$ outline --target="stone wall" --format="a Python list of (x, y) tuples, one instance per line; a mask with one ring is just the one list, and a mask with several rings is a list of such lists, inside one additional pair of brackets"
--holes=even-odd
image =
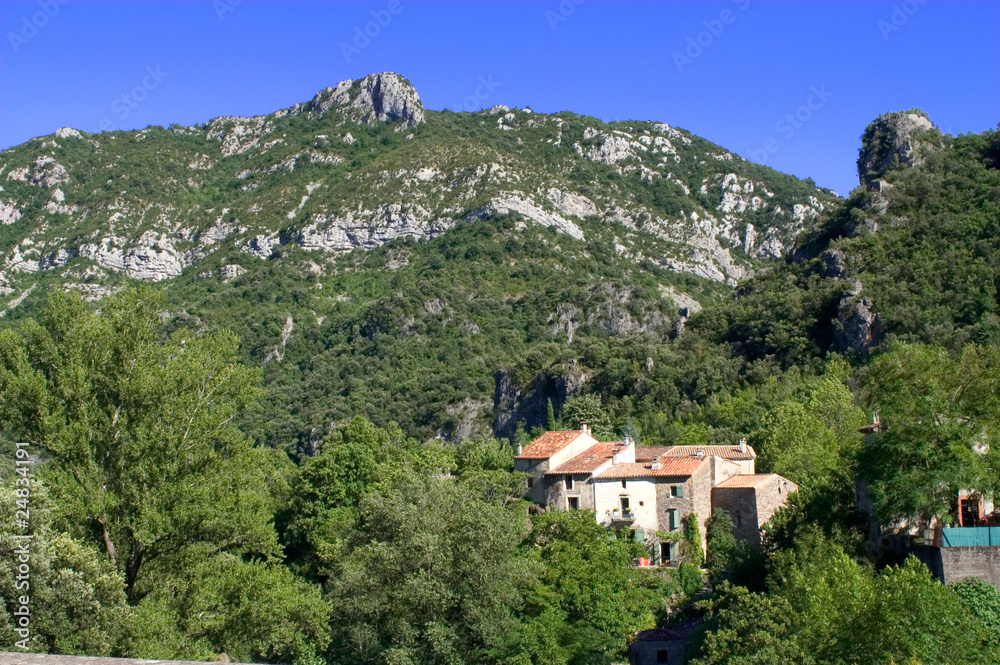
[(968, 577), (978, 577), (991, 583), (1000, 590), (1000, 547), (989, 546), (969, 547), (944, 547), (915, 546), (913, 553), (929, 567), (934, 576), (946, 584), (960, 582)]
[(751, 487), (744, 488), (716, 488), (712, 490), (712, 499), (714, 508), (720, 508), (727, 511), (731, 515), (734, 525), (734, 535), (737, 539), (746, 541), (758, 546), (760, 542), (759, 522), (756, 493), (755, 489)]

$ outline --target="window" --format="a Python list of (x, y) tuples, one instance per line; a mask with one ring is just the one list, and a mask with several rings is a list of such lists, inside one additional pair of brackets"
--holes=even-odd
[(624, 497), (620, 497), (620, 505), (623, 512), (628, 511), (630, 508), (629, 497), (622, 496)]
[(579, 510), (579, 497), (568, 497), (568, 510)]
[(529, 489), (532, 488), (534, 482), (534, 478), (529, 476), (527, 479), (527, 485)]
[(565, 474), (565, 486), (566, 490), (573, 490), (574, 486), (574, 480), (572, 474)]
[(668, 528), (670, 531), (674, 531), (678, 529), (679, 525), (678, 510), (674, 509), (667, 510), (668, 524)]
[(684, 490), (683, 485), (676, 485), (671, 487), (671, 496), (678, 498), (684, 498)]
[(623, 479), (621, 482), (621, 485), (623, 489), (626, 488), (626, 480)]
[(660, 565), (668, 565), (674, 561), (674, 551), (675, 543), (671, 542), (660, 542)]
[(669, 652), (666, 650), (660, 649), (662, 650), (657, 650), (656, 657), (656, 663), (669, 663)]

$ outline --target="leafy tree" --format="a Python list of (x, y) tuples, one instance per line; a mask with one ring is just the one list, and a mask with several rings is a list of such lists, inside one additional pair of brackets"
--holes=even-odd
[(212, 543), (217, 549), (235, 553), (254, 552), (267, 557), (276, 554), (266, 457), (233, 424), (233, 419), (259, 397), (259, 373), (243, 367), (237, 360), (238, 342), (232, 334), (220, 333), (198, 337), (179, 331), (162, 344), (158, 338), (158, 314), (162, 297), (148, 289), (124, 291), (105, 303), (100, 314), (89, 313), (80, 299), (56, 293), (38, 323), (29, 320), (23, 327), (23, 337), (8, 330), (0, 332), (0, 409), (12, 430), (48, 457), (40, 473), (51, 489), (54, 501), (80, 537), (98, 539), (110, 559), (124, 571), (129, 602), (135, 605), (153, 586), (152, 568), (167, 568), (192, 543)]
[(559, 640), (570, 645), (571, 662), (617, 662), (625, 652), (626, 638), (640, 630), (654, 627), (656, 614), (675, 587), (669, 587), (649, 574), (630, 568), (634, 557), (646, 555), (645, 546), (630, 538), (609, 539), (608, 532), (595, 521), (593, 514), (586, 511), (553, 511), (532, 517), (532, 529), (525, 542), (531, 557), (540, 563), (540, 583), (529, 597), (524, 613), (528, 623), (540, 617), (565, 616)]
[(960, 489), (973, 489), (992, 495), (997, 489), (997, 451), (993, 444), (997, 435), (997, 414), (1000, 407), (1000, 350), (993, 347), (967, 346), (958, 360), (954, 359), (942, 348), (908, 344), (902, 344), (872, 362), (866, 386), (869, 404), (879, 412), (884, 426), (863, 449), (860, 457), (861, 469), (869, 485), (876, 512), (883, 522), (917, 518), (926, 523), (934, 516), (947, 516)]
[(1000, 593), (995, 586), (977, 577), (970, 576), (961, 582), (949, 586), (958, 596), (967, 610), (981, 622), (986, 631), (989, 642), (995, 646), (1000, 646)]
[(696, 657), (691, 661), (692, 665), (784, 665), (788, 663), (812, 664), (817, 662), (809, 651), (799, 640), (795, 632), (795, 616), (788, 601), (782, 597), (749, 592), (746, 588), (723, 583), (718, 598), (701, 602), (698, 606), (707, 613), (706, 631), (695, 645)]
[[(95, 548), (54, 528), (51, 498), (42, 482), (30, 482), (29, 525), (27, 530), (15, 526), (15, 513), (19, 508), (14, 483), (5, 481), (0, 488), (0, 572), (0, 643), (13, 650), (16, 643), (25, 638), (15, 632), (22, 597), (29, 597), (30, 633), (27, 650), (38, 653), (89, 655), (123, 655), (125, 642), (132, 628), (133, 612), (126, 602), (123, 576), (106, 557)], [(30, 573), (26, 576), (18, 574), (23, 544), (30, 551)], [(32, 536), (30, 542), (14, 536), (26, 532)]]
[(562, 410), (562, 422), (567, 426), (573, 429), (578, 429), (584, 423), (590, 426), (594, 436), (599, 440), (608, 440), (614, 437), (615, 433), (614, 427), (610, 417), (602, 405), (599, 396), (592, 394), (585, 394), (569, 398), (565, 403)]
[(333, 639), (328, 658), (339, 663), (366, 663), (481, 662), (487, 652), (501, 646), (520, 628), (517, 616), (523, 594), (534, 584), (537, 567), (519, 553), (524, 527), (524, 511), (520, 506), (485, 501), (463, 485), (439, 474), (410, 472), (397, 475), (364, 495), (360, 501), (358, 519), (347, 548), (326, 584), (327, 597), (333, 606), (331, 624)]

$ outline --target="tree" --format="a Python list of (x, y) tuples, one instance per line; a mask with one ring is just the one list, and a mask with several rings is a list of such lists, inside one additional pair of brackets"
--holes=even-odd
[(220, 551), (276, 556), (277, 542), (271, 522), (273, 506), (268, 490), (268, 460), (233, 424), (234, 419), (260, 397), (260, 372), (243, 367), (238, 360), (238, 340), (226, 331), (197, 337), (181, 330), (162, 342), (158, 337), (161, 296), (147, 288), (123, 291), (105, 303), (100, 314), (90, 313), (78, 297), (55, 293), (38, 321), (27, 321), (21, 337), (8, 329), (0, 333), (0, 410), (13, 434), (46, 454), (47, 462), (38, 472), (48, 483), (55, 503), (80, 537), (98, 539), (109, 558), (124, 571), (129, 600), (134, 606), (153, 586), (151, 567), (171, 567), (171, 560), (192, 543), (211, 543)]
[(327, 597), (332, 604), (330, 661), (341, 663), (451, 663), (482, 662), (487, 652), (500, 648), (519, 630), (518, 612), (524, 594), (535, 582), (537, 566), (519, 552), (524, 529), (524, 507), (487, 501), (460, 483), (439, 473), (417, 472), (411, 468), (367, 492), (359, 502), (357, 522), (344, 552), (326, 583)]
[(607, 531), (596, 522), (592, 513), (584, 511), (556, 511), (532, 516), (532, 528), (524, 544), (531, 557), (543, 564), (539, 584), (528, 599), (524, 614), (526, 621), (531, 622), (537, 617), (564, 616), (560, 640), (570, 645), (569, 656), (575, 662), (618, 662), (625, 651), (627, 636), (655, 625), (655, 613), (677, 587), (631, 567), (634, 557), (646, 555), (645, 546), (629, 537), (610, 539)]
[(967, 610), (981, 622), (987, 633), (987, 640), (995, 646), (1000, 646), (1000, 593), (995, 586), (977, 577), (969, 577), (961, 582), (949, 586), (958, 596)]
[(604, 408), (599, 397), (593, 394), (586, 394), (570, 398), (565, 403), (562, 410), (562, 423), (573, 429), (578, 429), (584, 423), (589, 425), (595, 438), (607, 440), (615, 436), (614, 427), (610, 417)]
[[(30, 482), (29, 525), (30, 542), (15, 536), (26, 531), (16, 526), (17, 496), (12, 482), (0, 485), (0, 597), (4, 601), (0, 607), (0, 644), (11, 650), (24, 636), (15, 632), (22, 597), (29, 598), (30, 628), (26, 651), (40, 653), (91, 655), (123, 655), (126, 639), (132, 629), (133, 611), (126, 603), (123, 576), (107, 558), (95, 548), (53, 528), (53, 507), (44, 483)], [(29, 550), (30, 572), (18, 578), (18, 567), (22, 562), (22, 546)]]
[(927, 524), (934, 516), (948, 515), (960, 489), (970, 489), (994, 495), (998, 485), (997, 419), (1000, 412), (1000, 351), (992, 347), (967, 346), (959, 359), (953, 359), (944, 349), (915, 344), (900, 344), (890, 352), (879, 357), (872, 363), (866, 387), (869, 405), (879, 413), (884, 426), (863, 449), (860, 455), (860, 467), (868, 483), (877, 515), (885, 524), (900, 519), (918, 519)]
[[(0, 330), (0, 411), (9, 435), (27, 443), (44, 458), (36, 473), (49, 489), (53, 523), (67, 531), (59, 537), (83, 544), (75, 561), (89, 571), (82, 577), (118, 574), (134, 620), (134, 632), (120, 649), (127, 655), (169, 657), (179, 655), (212, 656), (227, 649), (246, 658), (310, 663), (326, 645), (326, 631), (316, 631), (315, 617), (327, 616), (317, 592), (280, 567), (280, 552), (273, 524), (274, 496), (284, 482), (269, 453), (255, 447), (233, 422), (260, 398), (260, 371), (246, 368), (238, 360), (238, 340), (227, 331), (197, 336), (183, 329), (162, 340), (158, 315), (162, 296), (149, 289), (127, 289), (103, 303), (100, 313), (89, 312), (79, 298), (56, 293), (37, 322), (28, 321), (20, 334)], [(81, 599), (97, 595), (92, 617), (63, 622), (65, 633), (48, 647), (52, 650), (77, 650), (93, 632), (84, 625), (104, 623), (102, 603), (114, 608), (114, 596), (87, 590), (80, 582)], [(105, 552), (99, 565), (88, 558), (91, 546)]]

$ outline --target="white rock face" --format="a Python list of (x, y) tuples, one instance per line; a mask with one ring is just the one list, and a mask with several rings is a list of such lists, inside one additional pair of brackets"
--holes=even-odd
[(64, 139), (69, 138), (83, 138), (82, 134), (78, 130), (71, 128), (67, 127), (63, 127), (56, 130), (55, 135), (56, 137)]
[(499, 196), (485, 207), (473, 212), (468, 216), (482, 219), (497, 214), (507, 214), (511, 212), (516, 212), (539, 224), (553, 228), (578, 240), (584, 240), (584, 233), (576, 224), (556, 213), (550, 213), (540, 208), (530, 199), (519, 192)]
[[(625, 137), (614, 135), (600, 134), (596, 145), (583, 148), (576, 144), (577, 150), (589, 160), (609, 165), (617, 164), (626, 160), (634, 155), (631, 149), (630, 141)], [(584, 139), (591, 138), (593, 134), (589, 135), (585, 130)]]
[(91, 259), (103, 267), (118, 272), (123, 272), (133, 279), (159, 281), (180, 275), (186, 263), (174, 248), (172, 241), (165, 235), (149, 231), (142, 235), (135, 246), (125, 249), (117, 245), (116, 238), (102, 238), (99, 242), (81, 245), (77, 251), (80, 256)]
[(405, 209), (399, 204), (386, 204), (375, 210), (364, 210), (333, 215), (315, 214), (309, 218), (309, 222), (297, 239), (297, 244), (307, 250), (347, 251), (356, 248), (372, 249), (398, 237), (408, 236), (418, 240), (435, 237), (454, 225), (454, 220), (433, 219), (428, 211), (417, 205)]
[(31, 167), (23, 167), (12, 170), (7, 176), (7, 180), (26, 182), (37, 185), (47, 187), (69, 182), (69, 175), (66, 168), (56, 162), (50, 155), (40, 155)]
[(582, 218), (599, 214), (597, 207), (591, 200), (584, 196), (579, 194), (555, 188), (550, 188), (547, 193), (547, 197), (562, 214), (573, 215)]
[(229, 156), (245, 152), (259, 146), (261, 138), (271, 131), (266, 117), (260, 116), (251, 118), (233, 117), (220, 117), (209, 122), (206, 136), (207, 140), (218, 140), (222, 143), (221, 151), (223, 156)]
[(223, 282), (227, 282), (237, 278), (238, 277), (247, 272), (245, 268), (239, 265), (233, 264), (228, 264), (220, 267), (220, 276)]
[(268, 258), (273, 254), (274, 248), (280, 244), (276, 236), (258, 235), (250, 239), (241, 250), (260, 258)]
[(415, 89), (401, 75), (391, 72), (370, 75), (357, 81), (350, 80), (342, 81), (334, 88), (327, 88), (319, 92), (309, 105), (310, 110), (321, 115), (327, 113), (331, 108), (341, 107), (348, 111), (350, 117), (358, 122), (389, 121), (406, 120), (406, 126), (415, 126), (425, 121), (423, 105)]
[(5, 203), (4, 201), (0, 200), (0, 224), (7, 225), (17, 222), (22, 216), (20, 211), (12, 204)]

